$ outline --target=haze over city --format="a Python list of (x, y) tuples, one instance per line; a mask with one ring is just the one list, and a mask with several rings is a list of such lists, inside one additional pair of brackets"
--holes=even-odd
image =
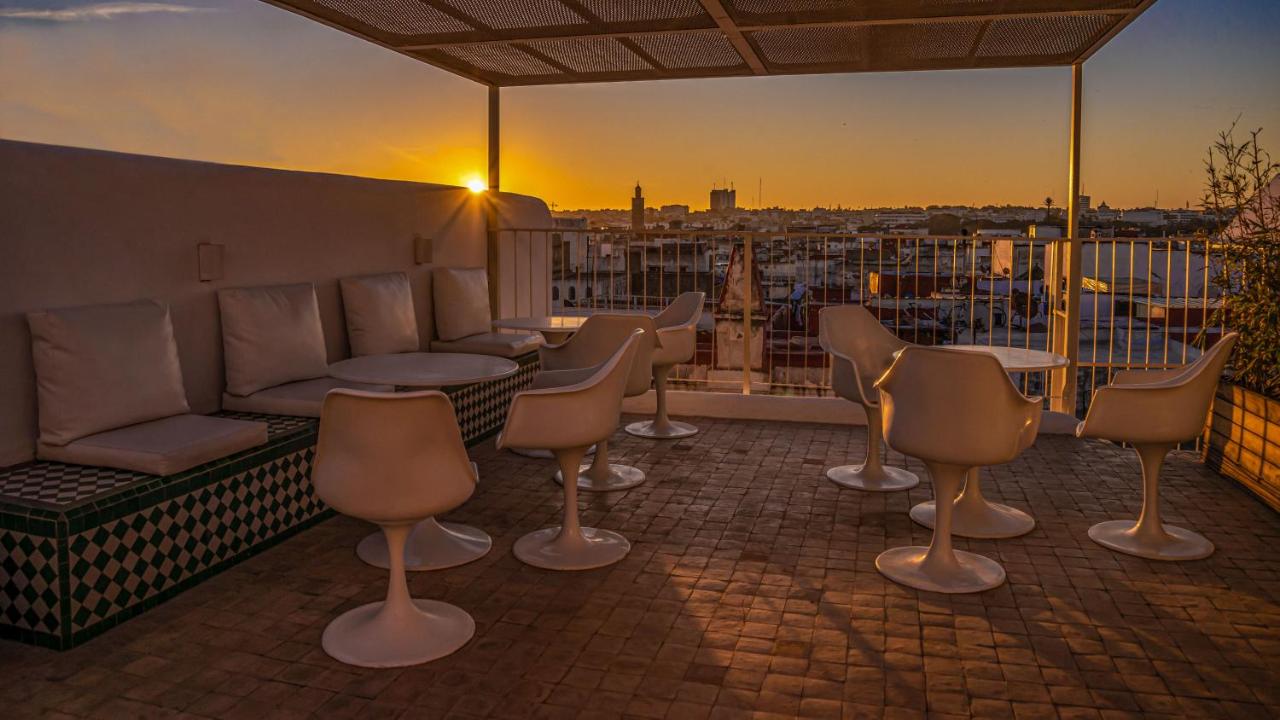
[[(503, 97), (503, 188), (540, 197), (562, 208), (624, 208), (630, 187), (641, 178), (650, 206), (677, 203), (703, 208), (712, 183), (735, 182), (741, 207), (881, 206), (1008, 203), (1038, 205), (1046, 195), (1065, 200), (1069, 69), (1050, 68), (651, 82), (507, 89)], [(484, 175), (485, 95), (483, 87), (254, 0), (176, 0), (148, 3), (0, 0), (0, 137), (223, 162), (463, 185)], [(1216, 133), (1238, 117), (1243, 128), (1266, 127), (1264, 137), (1280, 138), (1280, 92), (1268, 91), (1280, 66), (1280, 44), (1273, 41), (1280, 5), (1269, 0), (1162, 0), (1092, 59), (1085, 74), (1083, 192), (1117, 207), (1196, 205), (1202, 188), (1202, 155)]]

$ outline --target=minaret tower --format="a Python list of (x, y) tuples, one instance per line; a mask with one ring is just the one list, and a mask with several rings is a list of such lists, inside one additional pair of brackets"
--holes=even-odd
[(639, 233), (645, 229), (645, 201), (639, 181), (637, 181), (631, 207), (631, 223), (633, 232)]

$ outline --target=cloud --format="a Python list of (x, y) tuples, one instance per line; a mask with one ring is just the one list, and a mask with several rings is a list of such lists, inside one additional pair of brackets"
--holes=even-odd
[(78, 22), (98, 20), (109, 20), (128, 16), (152, 14), (184, 14), (208, 12), (210, 8), (194, 7), (170, 3), (154, 2), (105, 2), (74, 7), (56, 8), (30, 8), (0, 7), (0, 21), (11, 20), (60, 23), (65, 22)]

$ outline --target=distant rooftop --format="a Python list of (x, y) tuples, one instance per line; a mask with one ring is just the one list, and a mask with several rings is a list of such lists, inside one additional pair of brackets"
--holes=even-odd
[(1087, 59), (1155, 0), (264, 0), (427, 63), (490, 86), (508, 86), (683, 78), (1070, 65)]

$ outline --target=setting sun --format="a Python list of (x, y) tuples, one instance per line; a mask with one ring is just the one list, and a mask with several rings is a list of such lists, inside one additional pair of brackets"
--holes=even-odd
[(477, 177), (473, 177), (465, 181), (466, 186), (472, 193), (480, 193), (487, 190), (487, 186), (483, 180)]

